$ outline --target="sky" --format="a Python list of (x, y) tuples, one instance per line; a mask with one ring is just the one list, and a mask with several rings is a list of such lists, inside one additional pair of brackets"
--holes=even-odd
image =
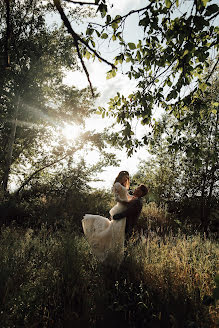
[[(110, 67), (106, 64), (97, 60), (93, 62), (85, 59), (86, 66), (88, 70), (93, 87), (96, 87), (100, 95), (94, 105), (97, 109), (99, 105), (105, 107), (110, 98), (115, 96), (117, 92), (128, 96), (136, 87), (136, 81), (130, 80), (120, 69), (115, 78), (107, 80), (106, 77), (106, 72), (110, 70)], [(122, 170), (127, 170), (132, 175), (137, 172), (139, 160), (148, 158), (148, 153), (146, 148), (139, 149), (132, 157), (127, 157), (125, 149), (121, 151), (115, 150), (113, 148), (109, 150), (115, 152), (120, 163), (118, 167), (109, 167), (104, 170), (105, 171), (97, 176), (104, 181), (90, 184), (94, 187), (107, 188), (111, 187), (118, 173)], [(145, 6), (145, 1), (139, 0), (122, 0), (118, 1), (110, 1), (113, 6), (110, 13), (113, 17), (116, 13), (122, 15), (127, 13), (131, 10)], [(87, 78), (84, 72), (75, 71), (77, 72), (69, 72), (65, 77), (63, 82), (69, 85), (73, 85), (80, 89), (88, 86)], [(100, 115), (96, 115), (86, 121), (86, 128), (100, 132), (107, 126), (111, 125), (112, 120), (108, 118), (103, 120)], [(127, 20), (127, 38), (132, 42), (136, 42), (141, 36), (141, 30), (136, 30), (137, 22), (137, 15), (134, 15)], [(109, 44), (108, 40), (102, 43), (99, 49), (103, 57), (110, 60), (115, 56), (118, 45), (113, 43)], [(98, 155), (96, 152), (88, 154), (86, 158), (90, 164), (93, 164)], [(137, 125), (135, 131), (137, 135), (143, 134), (143, 126)], [(101, 20), (97, 17), (98, 22)]]

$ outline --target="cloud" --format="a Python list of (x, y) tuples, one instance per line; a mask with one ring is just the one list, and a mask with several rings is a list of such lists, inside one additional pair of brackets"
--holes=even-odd
[[(86, 61), (86, 65), (88, 70), (93, 87), (96, 87), (98, 92), (100, 93), (100, 97), (97, 99), (96, 106), (106, 106), (110, 98), (114, 97), (118, 91), (126, 96), (130, 94), (136, 87), (136, 83), (134, 80), (130, 80), (126, 75), (119, 72), (117, 73), (116, 77), (106, 80), (106, 74), (109, 69), (107, 65), (103, 63), (98, 61), (92, 62)], [(70, 86), (72, 85), (80, 89), (88, 87), (88, 83), (86, 75), (84, 72), (74, 71), (76, 72), (68, 72), (64, 78), (63, 82)]]
[(145, 1), (143, 0), (134, 0), (136, 1), (130, 0), (121, 0), (119, 1), (111, 0), (109, 4), (114, 6), (110, 9), (110, 12), (114, 15), (122, 15), (128, 13), (129, 11), (137, 9), (145, 6)]

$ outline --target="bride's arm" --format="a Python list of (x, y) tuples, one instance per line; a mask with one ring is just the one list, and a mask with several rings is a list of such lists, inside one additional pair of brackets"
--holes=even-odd
[(119, 183), (115, 183), (113, 189), (115, 197), (115, 199), (117, 202), (124, 203), (124, 204), (128, 202), (129, 201), (128, 196), (128, 194), (126, 188)]

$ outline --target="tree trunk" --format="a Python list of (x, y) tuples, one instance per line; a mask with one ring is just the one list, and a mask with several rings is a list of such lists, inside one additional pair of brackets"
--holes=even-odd
[(207, 223), (205, 215), (206, 205), (206, 199), (205, 195), (206, 189), (206, 183), (208, 171), (208, 159), (206, 165), (206, 170), (204, 174), (203, 175), (203, 180), (201, 192), (201, 198), (200, 211), (200, 215), (201, 225), (204, 231), (207, 232)]
[[(218, 166), (217, 162), (213, 162), (211, 170), (211, 174), (210, 179), (211, 180), (210, 185), (209, 192), (207, 200), (207, 206), (208, 216), (210, 216), (210, 210), (212, 203), (212, 197), (214, 186), (216, 182), (216, 178), (215, 173), (218, 168)], [(217, 116), (215, 124), (215, 135), (213, 148), (216, 155), (218, 152), (218, 138), (217, 140), (218, 132), (218, 125), (219, 113), (217, 110)]]
[(9, 55), (10, 49), (9, 51), (10, 47), (11, 30), (10, 17), (10, 2), (9, 0), (5, 0), (6, 10), (6, 29), (5, 46), (5, 68), (10, 68), (10, 53)]
[(8, 183), (10, 172), (12, 161), (13, 150), (15, 139), (16, 134), (17, 124), (18, 113), (20, 105), (20, 94), (17, 99), (17, 103), (15, 107), (14, 113), (14, 117), (12, 121), (10, 134), (9, 135), (8, 141), (5, 152), (4, 169), (2, 181), (3, 193), (4, 196), (8, 191)]

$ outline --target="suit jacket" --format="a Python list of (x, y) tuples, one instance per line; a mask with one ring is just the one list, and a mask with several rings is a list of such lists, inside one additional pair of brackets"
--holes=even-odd
[(125, 230), (126, 234), (131, 234), (133, 230), (137, 230), (136, 229), (137, 222), (141, 212), (143, 204), (142, 203), (142, 199), (140, 198), (136, 198), (138, 199), (131, 200), (131, 201), (127, 203), (127, 209), (117, 215), (117, 217), (121, 218), (126, 217), (126, 228)]

